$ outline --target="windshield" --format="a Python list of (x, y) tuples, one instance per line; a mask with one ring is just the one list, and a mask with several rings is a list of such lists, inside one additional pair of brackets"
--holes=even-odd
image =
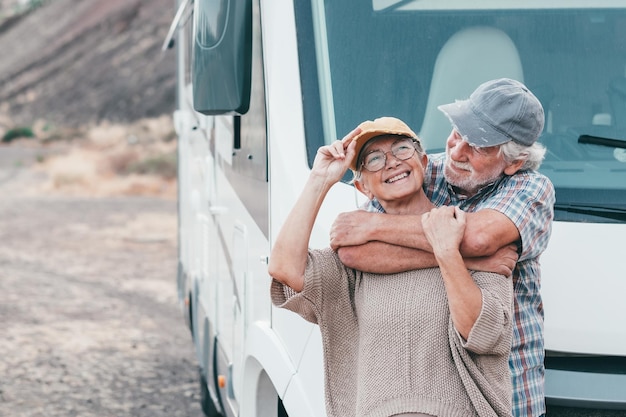
[(451, 129), (448, 120), (436, 109), (438, 105), (465, 98), (482, 82), (492, 78), (509, 77), (523, 81), (542, 102), (546, 115), (546, 126), (540, 140), (549, 150), (540, 170), (551, 179), (557, 191), (556, 219), (569, 221), (626, 222), (626, 196), (626, 7), (619, 8), (616, 1), (599, 1), (593, 9), (579, 7), (584, 2), (544, 1), (485, 1), (468, 4), (466, 0), (445, 3), (445, 7), (437, 7), (438, 2), (421, 0), (328, 1), (313, 0), (309, 3), (295, 1), (307, 140), (311, 161), (318, 146), (343, 136), (361, 121), (386, 115), (401, 118), (419, 134), (429, 153), (442, 151)]

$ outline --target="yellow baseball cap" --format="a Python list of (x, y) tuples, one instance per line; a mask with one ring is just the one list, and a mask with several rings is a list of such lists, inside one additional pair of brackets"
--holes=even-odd
[(357, 171), (357, 162), (359, 159), (361, 150), (369, 140), (379, 136), (390, 135), (395, 135), (412, 138), (419, 142), (418, 136), (401, 120), (394, 117), (381, 117), (374, 120), (368, 120), (363, 122), (358, 126), (362, 131), (352, 140), (358, 142), (356, 143), (355, 154), (356, 156), (351, 163), (350, 167), (353, 171)]

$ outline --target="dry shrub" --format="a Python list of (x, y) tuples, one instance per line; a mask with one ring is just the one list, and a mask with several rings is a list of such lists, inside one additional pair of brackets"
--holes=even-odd
[(95, 196), (114, 195), (155, 195), (175, 199), (177, 168), (176, 141), (171, 140), (173, 129), (171, 118), (162, 117), (157, 119), (145, 119), (128, 126), (105, 123), (89, 128), (83, 139), (72, 141), (68, 151), (42, 159), (38, 167), (48, 174), (49, 181), (46, 187), (47, 191)]
[(117, 175), (128, 175), (131, 171), (131, 167), (139, 161), (141, 157), (139, 152), (133, 149), (122, 149), (109, 155), (106, 162), (107, 162), (108, 166), (113, 173)]

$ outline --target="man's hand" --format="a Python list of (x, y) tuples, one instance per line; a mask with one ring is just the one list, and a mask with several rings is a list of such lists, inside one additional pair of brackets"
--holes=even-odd
[(516, 244), (509, 244), (497, 250), (495, 254), (486, 257), (468, 258), (463, 259), (468, 269), (481, 271), (492, 272), (507, 276), (511, 276), (519, 257)]
[(336, 251), (339, 247), (363, 245), (369, 241), (368, 232), (374, 228), (368, 222), (372, 220), (376, 214), (367, 212), (362, 210), (358, 210), (350, 212), (340, 213), (335, 220), (331, 228), (330, 235), (330, 245), (332, 249)]

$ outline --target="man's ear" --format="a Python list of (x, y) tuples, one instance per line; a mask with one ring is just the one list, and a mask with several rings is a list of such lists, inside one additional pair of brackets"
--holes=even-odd
[(358, 191), (365, 195), (368, 199), (372, 200), (374, 196), (373, 195), (368, 189), (366, 185), (361, 181), (360, 180), (356, 180), (355, 179), (354, 184)]
[(519, 171), (522, 166), (525, 162), (524, 160), (517, 160), (510, 164), (505, 167), (504, 172), (507, 175), (512, 175)]

